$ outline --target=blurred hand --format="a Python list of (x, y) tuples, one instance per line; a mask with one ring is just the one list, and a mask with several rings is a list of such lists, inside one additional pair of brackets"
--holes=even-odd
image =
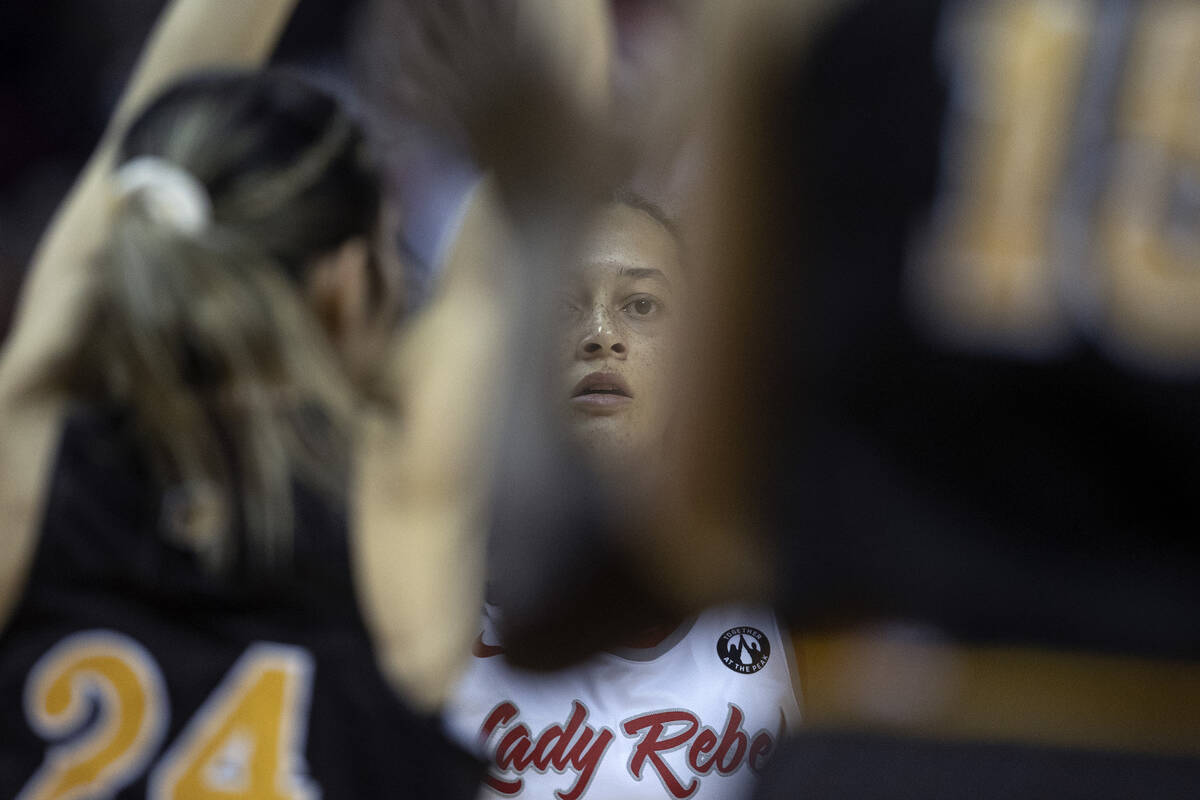
[(603, 113), (608, 103), (612, 30), (605, 0), (372, 0), (365, 19), (364, 71), (370, 90), (386, 117), (403, 125), (417, 123), (469, 149), (483, 169), (493, 169), (515, 159), (527, 168), (536, 163), (533, 154), (565, 141)]

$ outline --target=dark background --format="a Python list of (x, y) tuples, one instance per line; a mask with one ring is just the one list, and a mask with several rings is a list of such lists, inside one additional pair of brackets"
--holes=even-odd
[[(7, 332), (23, 276), (39, 238), (54, 211), (95, 146), (145, 40), (167, 0), (43, 0), (37, 3), (0, 3), (0, 341)], [(342, 70), (344, 45), (362, 0), (302, 0), (284, 35), (274, 60), (337, 73)]]

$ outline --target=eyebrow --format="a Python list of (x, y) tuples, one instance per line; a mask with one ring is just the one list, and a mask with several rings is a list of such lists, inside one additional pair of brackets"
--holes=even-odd
[(619, 275), (626, 276), (636, 279), (658, 279), (668, 286), (672, 285), (670, 281), (662, 270), (655, 268), (643, 268), (627, 267), (619, 270)]

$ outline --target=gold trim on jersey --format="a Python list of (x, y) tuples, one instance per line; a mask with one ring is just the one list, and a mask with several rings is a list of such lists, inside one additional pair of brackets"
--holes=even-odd
[(883, 730), (921, 736), (1165, 754), (1200, 755), (1200, 663), (1025, 647), (960, 646), (926, 639), (912, 629), (890, 628), (801, 638), (806, 665), (806, 723), (809, 727)]

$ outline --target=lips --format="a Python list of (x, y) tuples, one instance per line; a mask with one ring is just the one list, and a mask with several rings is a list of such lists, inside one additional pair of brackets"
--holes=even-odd
[(572, 392), (571, 401), (573, 405), (593, 412), (602, 413), (616, 410), (632, 402), (633, 396), (628, 384), (620, 374), (613, 372), (592, 372), (577, 383)]

